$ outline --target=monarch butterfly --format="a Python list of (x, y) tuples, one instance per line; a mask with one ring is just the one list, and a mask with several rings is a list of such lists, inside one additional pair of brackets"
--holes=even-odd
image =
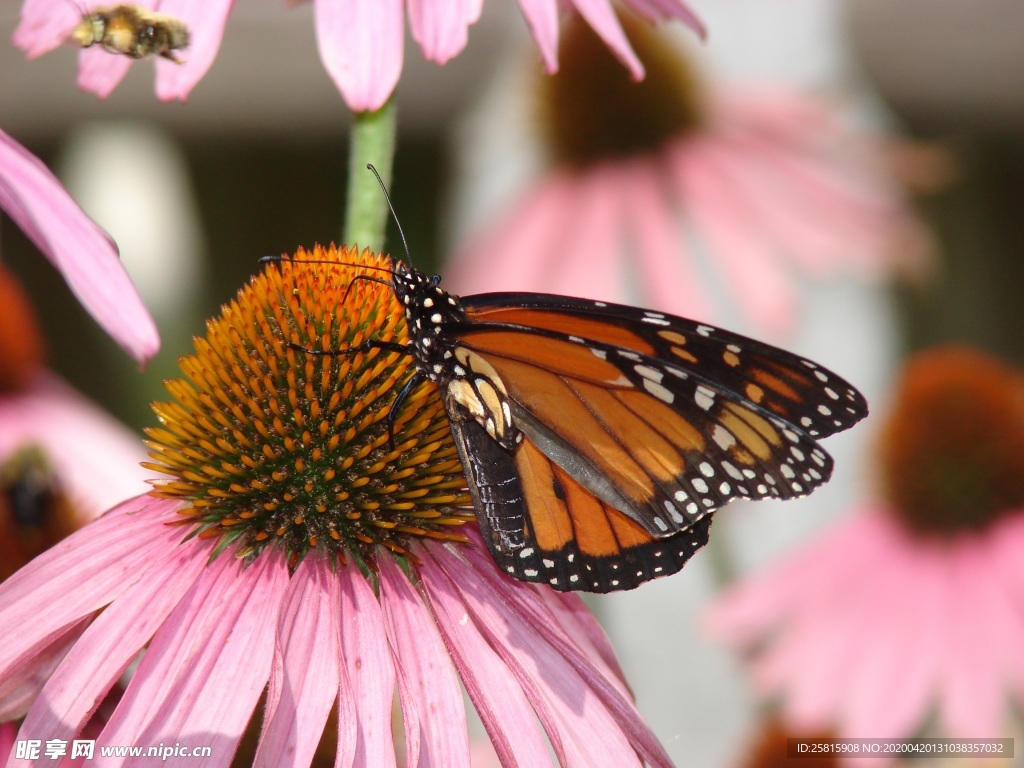
[(799, 498), (830, 479), (833, 463), (815, 439), (849, 428), (868, 414), (866, 399), (839, 376), (797, 355), (713, 326), (658, 312), (604, 302), (536, 293), (496, 293), (457, 297), (439, 287), (440, 280), (398, 260), (389, 283), (405, 313), (410, 337), (407, 345), (371, 339), (344, 352), (380, 348), (414, 356), (416, 371), (395, 398), (391, 415), (413, 389), (428, 379), (440, 389), (485, 543), (500, 568), (519, 580), (548, 583), (556, 589), (604, 592), (631, 589), (648, 580), (677, 572), (707, 540), (713, 512), (732, 499)]

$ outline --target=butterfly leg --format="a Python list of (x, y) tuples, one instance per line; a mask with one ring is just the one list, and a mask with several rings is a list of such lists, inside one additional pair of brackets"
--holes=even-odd
[(421, 383), (428, 379), (424, 374), (417, 372), (409, 380), (398, 393), (389, 410), (386, 420), (388, 427), (388, 444), (390, 450), (394, 450), (395, 446), (394, 439), (394, 431), (395, 423), (400, 406), (411, 392)]

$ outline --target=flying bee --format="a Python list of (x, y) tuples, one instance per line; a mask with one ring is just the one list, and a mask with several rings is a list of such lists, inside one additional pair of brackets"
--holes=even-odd
[(99, 44), (108, 52), (140, 59), (150, 55), (157, 55), (180, 64), (173, 51), (186, 49), (190, 41), (189, 29), (181, 20), (171, 16), (154, 12), (144, 7), (132, 4), (121, 5), (98, 8), (83, 14), (80, 23), (71, 31), (70, 36), (73, 41), (84, 48)]

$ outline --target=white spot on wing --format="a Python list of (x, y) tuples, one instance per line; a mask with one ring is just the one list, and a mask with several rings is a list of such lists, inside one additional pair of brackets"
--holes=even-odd
[(717, 445), (724, 450), (727, 450), (737, 443), (737, 441), (730, 431), (721, 425), (716, 425), (712, 433), (712, 438)]
[(658, 383), (645, 378), (643, 382), (644, 389), (648, 391), (651, 395), (664, 402), (670, 404), (674, 402), (674, 394), (664, 386)]
[(701, 385), (697, 387), (694, 399), (697, 406), (704, 410), (709, 410), (714, 404), (714, 397), (715, 393), (711, 390)]

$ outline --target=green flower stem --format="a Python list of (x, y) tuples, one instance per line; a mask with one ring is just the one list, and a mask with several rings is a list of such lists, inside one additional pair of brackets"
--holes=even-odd
[(374, 251), (383, 249), (388, 210), (387, 202), (374, 176), (365, 166), (372, 162), (386, 186), (390, 185), (392, 173), (397, 121), (397, 110), (392, 97), (378, 111), (356, 113), (351, 132), (347, 204), (343, 234), (343, 242), (348, 245), (357, 245), (361, 248), (367, 247)]

